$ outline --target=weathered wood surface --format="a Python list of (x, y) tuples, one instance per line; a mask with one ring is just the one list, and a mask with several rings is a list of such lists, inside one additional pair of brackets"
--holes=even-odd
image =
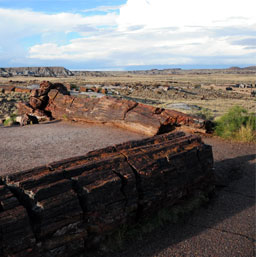
[(113, 232), (122, 224), (132, 223), (167, 206), (171, 206), (179, 201), (183, 197), (188, 196), (196, 190), (207, 190), (213, 183), (213, 160), (211, 147), (204, 144), (198, 136), (189, 136), (180, 131), (156, 136), (142, 140), (127, 142), (90, 152), (86, 155), (75, 157), (6, 176), (1, 177), (0, 184), (0, 256), (76, 256), (95, 242), (100, 241), (105, 235)]
[(50, 118), (70, 120), (74, 121), (107, 124), (116, 126), (150, 136), (152, 136), (172, 131), (178, 126), (185, 126), (201, 132), (208, 132), (211, 128), (211, 124), (207, 121), (173, 110), (167, 110), (143, 104), (128, 100), (117, 99), (112, 97), (105, 96), (101, 98), (93, 98), (77, 96), (70, 96), (65, 87), (61, 84), (52, 84), (48, 82), (42, 82), (39, 89), (33, 90), (32, 91), (29, 103), (26, 105), (19, 103), (18, 108), (21, 114), (27, 113), (25, 114), (33, 115), (39, 118), (42, 117), (42, 112)]

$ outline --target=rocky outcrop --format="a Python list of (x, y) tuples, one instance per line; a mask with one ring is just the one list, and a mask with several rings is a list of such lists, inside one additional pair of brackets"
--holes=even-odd
[(158, 135), (157, 136), (141, 140), (127, 142), (91, 152), (84, 156), (75, 157), (32, 169), (1, 177), (0, 194), (0, 256), (48, 256), (76, 256), (92, 246), (96, 246), (108, 235), (112, 233), (123, 224), (130, 224), (156, 212), (161, 208), (171, 206), (198, 190), (205, 192), (212, 190), (213, 178), (213, 160), (211, 147), (204, 144), (198, 136), (188, 136), (181, 132)]
[(44, 77), (62, 77), (73, 76), (73, 73), (67, 69), (63, 67), (18, 67), (16, 68), (0, 68), (0, 77), (4, 77), (23, 76)]

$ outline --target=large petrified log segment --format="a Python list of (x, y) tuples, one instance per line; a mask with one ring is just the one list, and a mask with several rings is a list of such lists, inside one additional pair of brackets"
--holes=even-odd
[(82, 174), (72, 178), (75, 182), (86, 217), (89, 226), (96, 226), (100, 233), (103, 234), (116, 228), (121, 224), (128, 223), (130, 219), (134, 219), (136, 215), (137, 205), (137, 195), (135, 178), (131, 168), (126, 161), (126, 158), (122, 155), (117, 154), (107, 159), (94, 162), (90, 162), (78, 168), (71, 168), (66, 170), (69, 175), (76, 174), (78, 170)]
[(14, 256), (18, 253), (25, 251), (25, 253), (19, 256), (25, 256), (26, 249), (30, 249), (34, 247), (36, 241), (32, 230), (30, 224), (29, 218), (26, 209), (21, 205), (17, 199), (9, 189), (5, 185), (0, 185), (0, 256)]
[[(46, 256), (77, 256), (96, 242), (117, 229), (120, 225), (135, 222), (146, 215), (154, 213), (163, 207), (171, 206), (179, 201), (182, 197), (190, 195), (196, 190), (208, 191), (213, 183), (212, 159), (212, 152), (211, 147), (203, 144), (200, 137), (186, 135), (182, 132), (164, 134), (141, 140), (128, 142), (93, 151), (83, 156), (75, 157), (25, 171), (1, 177), (2, 184), (0, 188), (0, 251), (3, 256)], [(12, 245), (16, 246), (13, 251)]]
[(51, 111), (52, 115), (61, 120), (64, 116), (69, 119), (79, 121), (104, 123), (105, 124), (111, 124), (151, 136), (173, 130), (175, 126), (184, 125), (190, 126), (199, 129), (204, 129), (204, 121), (176, 111), (166, 110), (138, 103), (131, 101), (116, 99), (109, 97), (105, 97), (98, 99), (85, 98), (70, 96), (63, 96), (62, 94), (50, 93), (50, 100), (46, 110)]
[[(204, 178), (212, 178), (212, 152), (210, 147), (201, 144), (200, 138), (193, 136), (188, 136), (173, 142), (156, 144), (152, 146), (145, 146), (133, 149), (120, 151), (126, 156), (128, 162), (139, 177), (139, 185), (140, 210), (143, 209), (144, 213), (154, 212), (160, 208), (175, 201), (183, 196), (187, 195), (189, 191), (194, 184), (199, 181), (203, 182)], [(207, 163), (208, 164), (202, 166), (200, 158), (202, 152), (204, 152), (204, 157)]]
[(172, 131), (177, 126), (188, 126), (199, 131), (204, 132), (210, 129), (209, 122), (191, 116), (183, 113), (172, 110), (166, 110), (162, 108), (158, 108), (128, 100), (120, 99), (109, 97), (95, 98), (76, 96), (70, 96), (65, 86), (58, 83), (53, 84), (49, 82), (42, 82), (39, 89), (33, 89), (28, 104), (19, 103), (18, 108), (20, 114), (33, 114), (40, 119), (44, 116), (48, 116), (48, 118), (65, 119), (83, 122), (88, 122), (109, 124), (152, 136)]
[(54, 118), (60, 119), (64, 118), (77, 121), (111, 124), (120, 127), (141, 133), (151, 136), (171, 131), (177, 126), (183, 125), (198, 129), (205, 131), (205, 121), (185, 114), (183, 113), (171, 110), (167, 110), (131, 101), (112, 98), (106, 96), (98, 99), (73, 96), (63, 95), (56, 90), (51, 90), (48, 95), (49, 97), (49, 103), (45, 110), (49, 111)]

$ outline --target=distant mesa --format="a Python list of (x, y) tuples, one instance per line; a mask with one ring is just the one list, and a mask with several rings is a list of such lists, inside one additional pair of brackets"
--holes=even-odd
[(196, 69), (184, 70), (180, 68), (164, 69), (137, 70), (129, 71), (90, 71), (86, 70), (78, 71), (80, 70), (75, 71), (71, 71), (63, 67), (22, 67), (4, 68), (0, 68), (0, 77), (7, 77), (5, 78), (19, 76), (42, 77), (61, 77), (78, 76), (101, 77), (105, 77), (114, 76), (122, 74), (128, 75), (166, 75), (185, 74), (189, 73), (190, 74), (210, 74), (214, 73), (235, 74), (256, 74), (256, 66), (250, 66), (242, 68), (238, 67), (232, 67), (225, 69)]
[(242, 68), (234, 66), (235, 67), (230, 67), (229, 70), (252, 70), (256, 71), (256, 66), (250, 66)]
[(73, 76), (74, 74), (69, 70), (63, 67), (17, 67), (15, 68), (0, 68), (0, 76), (3, 77), (25, 76), (42, 77), (62, 77)]

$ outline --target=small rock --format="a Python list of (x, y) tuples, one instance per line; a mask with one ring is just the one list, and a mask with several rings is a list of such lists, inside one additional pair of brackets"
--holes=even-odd
[(22, 126), (33, 124), (37, 124), (39, 123), (37, 118), (34, 116), (26, 114), (22, 115), (24, 116), (20, 116), (22, 117), (17, 120), (19, 120), (19, 124)]

